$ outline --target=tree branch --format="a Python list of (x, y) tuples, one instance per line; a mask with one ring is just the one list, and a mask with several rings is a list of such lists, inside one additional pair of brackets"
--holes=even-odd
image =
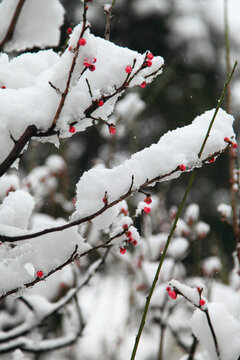
[(2, 41), (1, 40), (0, 47), (0, 52), (2, 51), (5, 44), (7, 42), (12, 38), (16, 24), (18, 20), (20, 14), (23, 6), (25, 2), (25, 0), (19, 0), (14, 13), (12, 19), (10, 23), (6, 34)]

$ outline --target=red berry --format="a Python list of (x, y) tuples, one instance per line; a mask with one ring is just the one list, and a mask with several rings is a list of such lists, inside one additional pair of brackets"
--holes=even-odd
[(199, 306), (204, 306), (205, 305), (205, 301), (202, 299), (200, 299), (199, 304)]
[(86, 40), (84, 38), (80, 38), (78, 43), (79, 43), (80, 46), (84, 46), (86, 44)]
[(150, 196), (147, 196), (144, 200), (145, 203), (150, 204), (152, 203), (152, 200)]
[(103, 199), (102, 199), (104, 204), (107, 204), (108, 202), (108, 200), (106, 196), (104, 196)]
[(99, 100), (97, 103), (99, 107), (100, 105), (100, 107), (104, 105), (104, 101), (103, 100)]
[(94, 72), (96, 68), (95, 65), (91, 65), (90, 67), (89, 65), (89, 70), (93, 72), (93, 70)]
[(177, 295), (175, 291), (171, 290), (168, 292), (168, 294), (174, 301), (177, 297)]
[(147, 207), (143, 207), (145, 208), (143, 209), (146, 214), (150, 213), (151, 209), (150, 207), (146, 206)]
[(129, 225), (125, 224), (122, 226), (123, 230), (128, 230), (128, 226)]
[(37, 277), (41, 278), (42, 276), (43, 278), (44, 273), (43, 275), (43, 271), (39, 270), (41, 271), (37, 271)]
[(83, 65), (86, 67), (90, 67), (92, 65), (90, 60), (88, 59), (84, 59)]
[(127, 230), (126, 235), (129, 239), (130, 238), (132, 234), (129, 230), (128, 232)]
[(146, 86), (146, 81), (145, 81), (141, 83), (140, 86), (141, 88), (145, 88)]
[(148, 53), (147, 58), (148, 60), (152, 60), (154, 56), (153, 55), (152, 53)]
[(238, 144), (236, 143), (232, 143), (232, 146), (234, 149), (238, 147)]
[(72, 28), (69, 27), (66, 32), (67, 32), (67, 33), (69, 36), (72, 32)]
[(112, 135), (116, 133), (116, 130), (114, 126), (109, 126), (109, 133)]
[(1, 86), (1, 89), (6, 89), (6, 86)]
[(208, 162), (211, 163), (215, 162), (215, 157), (213, 157), (209, 159)]
[(132, 245), (135, 246), (137, 245), (137, 240), (134, 239), (132, 242)]
[(96, 63), (97, 59), (94, 57), (92, 61), (94, 63)]
[(76, 130), (74, 126), (70, 126), (69, 129), (70, 134), (71, 133), (75, 133)]
[(123, 213), (125, 215), (129, 214), (128, 213), (128, 211), (124, 208), (121, 209), (121, 213)]
[(180, 165), (179, 166), (179, 170), (184, 171), (186, 170), (186, 166), (182, 164)]
[(69, 46), (68, 50), (71, 51), (72, 51), (72, 46)]
[(129, 73), (128, 74), (132, 72), (132, 67), (130, 66), (126, 66), (125, 71), (127, 72), (125, 73)]
[(226, 138), (225, 136), (224, 141), (230, 143), (231, 142), (229, 138), (227, 136)]
[(168, 286), (166, 289), (167, 292), (170, 292), (171, 290), (172, 289)]
[(146, 60), (146, 64), (145, 62), (146, 67), (151, 67), (152, 65), (152, 61), (148, 60), (147, 62)]
[(126, 253), (126, 248), (120, 248), (120, 252), (122, 255)]

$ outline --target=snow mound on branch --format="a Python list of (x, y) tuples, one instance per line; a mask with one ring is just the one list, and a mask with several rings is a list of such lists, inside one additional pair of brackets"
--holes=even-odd
[(10, 192), (8, 196), (4, 199), (2, 204), (0, 207), (0, 224), (2, 224), (17, 227), (21, 229), (27, 229), (30, 216), (34, 207), (34, 201), (31, 195), (23, 190), (18, 190), (14, 192)]
[[(132, 176), (134, 176), (132, 190), (138, 190), (140, 186), (148, 180), (154, 179), (160, 176), (165, 176), (162, 181), (181, 176), (181, 171), (176, 170), (181, 163), (186, 166), (188, 171), (197, 166), (201, 166), (201, 160), (208, 158), (213, 154), (221, 151), (227, 147), (223, 137), (235, 138), (234, 132), (232, 127), (233, 117), (220, 109), (214, 124), (200, 160), (198, 157), (199, 152), (215, 110), (213, 109), (197, 117), (192, 124), (167, 133), (161, 138), (157, 144), (153, 144), (148, 148), (136, 153), (128, 160), (121, 165), (111, 169), (93, 169), (83, 174), (77, 185), (77, 193), (76, 210), (72, 217), (75, 220), (95, 213), (104, 207), (103, 198), (106, 191), (108, 196), (108, 203), (115, 201), (128, 192), (132, 181)], [(113, 222), (116, 215), (116, 210), (114, 205), (108, 212), (108, 220), (103, 213), (105, 228), (107, 219), (109, 225)], [(173, 171), (172, 175), (166, 176)], [(98, 228), (100, 222), (98, 220)]]
[[(240, 324), (233, 316), (229, 314), (226, 308), (223, 304), (219, 303), (209, 303), (208, 306), (209, 314), (212, 324), (213, 328), (215, 332), (218, 343), (220, 354), (221, 360), (237, 360), (239, 356), (240, 350)], [(201, 343), (207, 350), (209, 354), (209, 358), (212, 360), (218, 360), (219, 358), (216, 353), (212, 335), (210, 329), (205, 313), (197, 309), (194, 314), (191, 320), (192, 329), (195, 336), (199, 339)]]
[[(165, 63), (160, 55), (153, 58), (151, 67), (147, 67), (137, 72), (145, 60), (145, 55), (116, 45), (110, 42), (94, 36), (87, 29), (84, 35), (86, 46), (80, 46), (74, 70), (71, 75), (71, 80), (68, 94), (65, 100), (64, 106), (57, 122), (56, 128), (60, 133), (60, 137), (68, 137), (73, 135), (69, 132), (69, 125), (76, 121), (75, 127), (76, 131), (84, 131), (87, 127), (92, 125), (92, 120), (88, 116), (101, 117), (105, 120), (111, 115), (118, 97), (123, 94), (125, 88), (140, 85), (143, 81), (150, 82), (163, 71), (159, 68)], [(75, 52), (68, 49), (60, 56), (51, 50), (39, 52), (35, 54), (24, 54), (11, 61), (6, 54), (0, 54), (0, 85), (7, 88), (0, 88), (0, 163), (6, 158), (14, 145), (13, 139), (19, 139), (28, 126), (35, 125), (39, 131), (46, 131), (51, 127), (63, 93), (65, 89)], [(69, 40), (69, 45), (74, 49), (76, 48), (82, 27), (81, 23), (73, 31)], [(128, 86), (121, 87), (127, 76), (125, 69), (128, 65), (133, 67), (131, 77), (136, 71), (137, 75), (130, 79)], [(95, 72), (85, 68), (84, 60), (97, 58)], [(58, 136), (44, 138), (44, 141), (54, 142), (58, 146)], [(104, 105), (99, 107), (95, 104), (98, 99), (105, 96), (109, 98), (104, 100)], [(88, 82), (91, 90), (90, 94), (86, 79)], [(43, 142), (43, 138), (36, 139)], [(117, 88), (120, 92), (115, 94)], [(86, 114), (86, 110), (92, 108)], [(53, 86), (49, 85), (49, 80)]]
[[(46, 234), (30, 240), (26, 240), (19, 242), (15, 242), (13, 247), (7, 243), (2, 244), (0, 247), (0, 270), (1, 274), (0, 283), (0, 297), (10, 291), (19, 288), (24, 288), (24, 285), (33, 282), (37, 277), (37, 271), (43, 271), (43, 277), (63, 264), (72, 256), (77, 244), (78, 248), (77, 253), (79, 254), (90, 249), (90, 245), (84, 243), (83, 239), (77, 232), (76, 226), (56, 233)], [(0, 225), (0, 230), (1, 234), (10, 234), (14, 235), (26, 234), (26, 230), (21, 232), (20, 229), (4, 225)], [(52, 222), (56, 226), (62, 225), (64, 221)]]
[[(60, 36), (60, 28), (63, 23), (64, 17), (64, 9), (59, 0), (26, 0), (22, 8), (14, 30), (12, 39), (5, 45), (4, 50), (8, 52), (15, 51), (21, 51), (26, 49), (35, 47), (44, 48), (47, 46), (56, 46), (59, 44)], [(6, 34), (17, 5), (19, 0), (3, 0), (0, 6), (0, 21), (1, 25), (0, 32), (0, 42), (3, 40)]]

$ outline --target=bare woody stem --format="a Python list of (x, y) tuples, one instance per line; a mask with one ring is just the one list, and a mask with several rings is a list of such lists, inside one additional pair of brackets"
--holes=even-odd
[(216, 352), (219, 359), (220, 359), (220, 352), (217, 339), (215, 332), (213, 328), (211, 320), (209, 314), (208, 310), (204, 310), (205, 316), (206, 314), (208, 324), (212, 335), (215, 347)]
[[(194, 170), (191, 175), (189, 180), (182, 200), (180, 204), (173, 224), (161, 257), (150, 289), (149, 293), (147, 297), (143, 313), (134, 345), (131, 356), (131, 360), (134, 360), (136, 355), (139, 343), (145, 323), (152, 296), (157, 283), (162, 266), (164, 260), (166, 255), (167, 251), (169, 245), (176, 228), (177, 224), (189, 192), (196, 175), (196, 170)], [(215, 119), (219, 109), (224, 99), (226, 93), (227, 87), (231, 79), (237, 65), (236, 61), (231, 73), (228, 78), (224, 85), (224, 87), (219, 101), (217, 106), (205, 137), (202, 144), (199, 154), (198, 153), (199, 158), (201, 157), (211, 130)]]
[(23, 6), (25, 2), (25, 0), (19, 0), (14, 12), (12, 19), (10, 23), (7, 31), (5, 36), (1, 42), (0, 45), (0, 50), (1, 52), (6, 42), (8, 42), (12, 38), (16, 24), (18, 20), (20, 14)]

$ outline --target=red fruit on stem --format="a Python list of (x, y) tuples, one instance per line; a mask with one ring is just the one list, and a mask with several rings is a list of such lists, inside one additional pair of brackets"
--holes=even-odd
[(215, 162), (215, 157), (211, 157), (213, 158), (210, 158), (208, 162), (211, 163)]
[(184, 171), (186, 170), (186, 166), (182, 164), (180, 165), (179, 166), (179, 170)]
[(129, 239), (130, 238), (132, 234), (129, 230), (128, 232), (127, 230), (126, 235)]
[(168, 292), (168, 294), (174, 301), (177, 297), (177, 295), (175, 291), (171, 290)]
[(90, 60), (88, 59), (84, 59), (83, 65), (86, 67), (90, 67), (92, 65)]
[(167, 292), (171, 291), (171, 289), (168, 285), (166, 289)]
[(238, 146), (238, 144), (236, 143), (232, 143), (232, 146), (235, 150)]
[(204, 306), (205, 305), (205, 301), (202, 299), (200, 299), (199, 304), (200, 306)]
[(69, 27), (66, 31), (69, 36), (72, 32), (72, 28)]
[(114, 126), (109, 126), (109, 133), (112, 135), (116, 133), (116, 130)]
[(43, 275), (43, 271), (39, 270), (41, 271), (37, 271), (37, 277), (39, 278), (43, 277), (44, 273)]
[(153, 55), (152, 53), (148, 53), (147, 58), (148, 60), (152, 60), (154, 56)]
[(150, 196), (147, 196), (144, 200), (145, 203), (150, 204), (152, 203), (152, 200)]
[(93, 72), (93, 70), (94, 72), (96, 68), (95, 65), (90, 65), (89, 68), (89, 70)]
[(152, 61), (148, 60), (147, 62), (146, 60), (146, 64), (145, 62), (146, 67), (151, 67), (152, 65)]
[(76, 130), (74, 126), (69, 126), (69, 132), (71, 133), (75, 133)]
[(122, 226), (123, 230), (128, 230), (128, 226), (129, 225), (125, 224)]
[(120, 248), (120, 252), (122, 255), (126, 253), (126, 248)]
[(137, 240), (134, 239), (132, 242), (132, 245), (135, 246), (137, 245)]
[(100, 105), (100, 107), (104, 105), (104, 101), (103, 100), (99, 100), (97, 103), (99, 107)]
[(225, 136), (224, 141), (230, 143), (231, 142), (229, 138), (227, 136), (226, 138)]
[(1, 86), (1, 89), (6, 89), (6, 86)]
[(145, 81), (141, 83), (140, 86), (141, 88), (145, 88), (147, 83), (145, 82), (147, 81)]
[(146, 214), (150, 213), (151, 212), (151, 208), (147, 206), (145, 207), (143, 208), (145, 209), (143, 209)]
[(132, 72), (132, 67), (130, 66), (126, 66), (125, 71), (125, 72), (129, 74), (130, 73)]
[(123, 213), (125, 215), (129, 214), (128, 213), (128, 211), (124, 208), (121, 209), (121, 213)]
[(79, 43), (80, 46), (84, 46), (86, 44), (86, 40), (84, 38), (80, 38), (78, 43)]

